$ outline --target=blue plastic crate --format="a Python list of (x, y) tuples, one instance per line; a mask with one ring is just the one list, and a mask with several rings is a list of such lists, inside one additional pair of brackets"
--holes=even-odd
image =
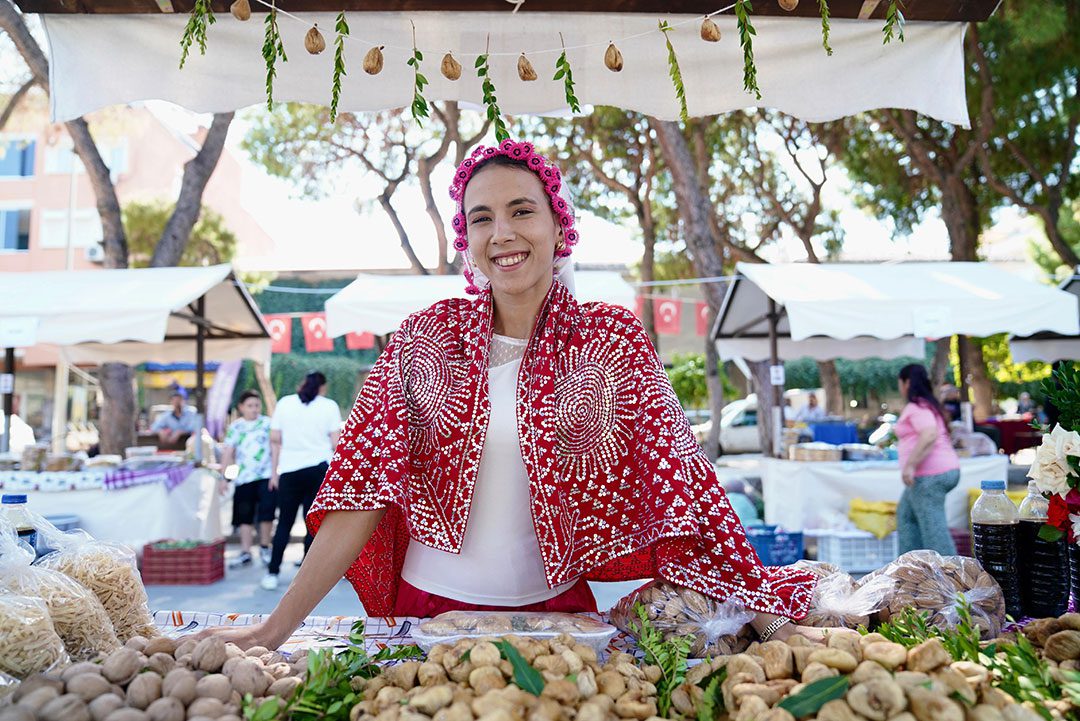
[(754, 548), (762, 563), (769, 566), (781, 566), (793, 564), (803, 558), (804, 544), (803, 532), (787, 532), (776, 525), (765, 525), (746, 528), (748, 539)]

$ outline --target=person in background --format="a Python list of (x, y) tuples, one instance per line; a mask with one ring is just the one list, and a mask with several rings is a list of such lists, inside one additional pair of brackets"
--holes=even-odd
[(954, 385), (950, 383), (943, 383), (939, 389), (940, 405), (946, 423), (950, 423), (962, 420), (962, 411), (960, 390)]
[[(277, 404), (270, 425), (271, 469), (269, 488), (278, 491), (278, 523), (274, 537), (270, 562), (261, 586), (267, 590), (277, 590), (281, 563), (300, 506), (306, 516), (319, 489), (338, 441), (342, 420), (341, 412), (337, 403), (326, 397), (327, 378), (318, 371), (307, 374), (296, 394), (282, 397)], [(305, 557), (313, 538), (308, 532), (304, 540)]]
[(738, 479), (723, 484), (729, 500), (742, 526), (757, 526), (763, 524), (756, 505), (748, 492), (745, 481)]
[[(10, 453), (21, 455), (26, 447), (35, 445), (36, 441), (33, 428), (19, 416), (20, 406), (20, 398), (17, 394), (12, 396), (11, 437), (8, 449)], [(0, 438), (4, 433), (4, 410), (0, 406)]]
[(801, 408), (796, 415), (796, 421), (809, 424), (821, 422), (825, 420), (826, 416), (825, 410), (819, 406), (816, 395), (812, 393), (808, 396), (807, 405)]
[(1036, 407), (1029, 392), (1020, 392), (1017, 407), (1017, 413), (1021, 415), (1035, 413)]
[[(268, 488), (271, 471), (270, 418), (262, 414), (262, 400), (255, 391), (247, 390), (241, 394), (236, 408), (242, 415), (229, 426), (224, 439), (222, 454), (222, 466), (226, 468), (234, 463), (240, 468), (232, 482), (235, 486), (232, 521), (240, 536), (241, 553), (228, 564), (231, 569), (252, 565), (253, 536), (256, 524), (259, 531), (260, 557), (263, 564), (269, 565), (271, 558), (270, 543), (277, 502), (277, 492)], [(228, 481), (223, 480), (221, 490), (224, 495)]]
[(790, 398), (785, 398), (783, 405), (783, 419), (785, 423), (791, 423), (796, 421), (797, 414), (793, 407), (792, 402)]
[(200, 424), (198, 415), (186, 407), (188, 395), (184, 387), (176, 385), (170, 399), (172, 410), (161, 414), (155, 420), (151, 427), (151, 431), (157, 433), (159, 440), (164, 446), (173, 447), (181, 445), (184, 438), (196, 432)]
[(900, 393), (907, 402), (895, 426), (904, 489), (897, 508), (899, 550), (901, 554), (912, 550), (927, 549), (954, 556), (956, 548), (948, 528), (944, 504), (947, 493), (957, 486), (960, 477), (958, 456), (953, 448), (944, 411), (934, 397), (925, 366), (911, 363), (900, 370), (898, 384)]

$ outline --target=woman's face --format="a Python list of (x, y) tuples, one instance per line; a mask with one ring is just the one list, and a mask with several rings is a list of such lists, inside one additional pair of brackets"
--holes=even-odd
[(250, 397), (243, 401), (239, 406), (239, 410), (243, 418), (247, 420), (255, 420), (261, 412), (262, 407), (261, 400), (254, 397)]
[(463, 205), (470, 253), (477, 268), (490, 279), (493, 292), (498, 295), (546, 294), (552, 281), (556, 247), (561, 241), (563, 233), (552, 209), (541, 180), (528, 170), (502, 166), (493, 166), (476, 172), (466, 188)]

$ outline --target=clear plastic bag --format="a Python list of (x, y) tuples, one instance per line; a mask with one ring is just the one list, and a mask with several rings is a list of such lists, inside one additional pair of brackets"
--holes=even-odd
[(842, 628), (857, 629), (861, 626), (869, 627), (871, 616), (880, 610), (895, 587), (895, 581), (891, 576), (881, 575), (863, 584), (857, 584), (848, 573), (838, 572), (820, 578), (816, 587), (810, 611), (807, 616), (799, 621), (800, 625), (828, 628)]
[(159, 634), (153, 622), (146, 592), (137, 568), (135, 552), (122, 544), (96, 540), (83, 531), (62, 532), (38, 514), (31, 514), (34, 525), (46, 545), (54, 550), (38, 560), (34, 565), (62, 573), (92, 591), (101, 603), (109, 617), (120, 642), (125, 643), (134, 636), (153, 637)]
[(56, 631), (45, 603), (40, 599), (11, 595), (0, 595), (0, 696), (4, 696), (5, 678), (18, 679), (23, 679), (33, 674), (51, 670), (65, 664), (70, 660), (63, 643)]
[(20, 544), (10, 524), (0, 525), (0, 592), (40, 599), (45, 603), (57, 634), (61, 639), (68, 654), (75, 660), (87, 660), (116, 649), (120, 646), (111, 621), (101, 603), (91, 591), (59, 572), (31, 565), (35, 554), (24, 544)]
[(421, 622), (412, 634), (412, 638), (422, 649), (427, 650), (440, 643), (451, 643), (468, 638), (495, 637), (511, 635), (539, 640), (552, 639), (566, 633), (577, 641), (598, 651), (603, 651), (617, 630), (612, 626), (586, 615), (563, 613), (459, 611), (450, 611)]
[(742, 652), (753, 641), (748, 624), (756, 615), (736, 599), (718, 601), (688, 588), (676, 586), (665, 581), (657, 580), (648, 583), (620, 600), (610, 611), (610, 620), (618, 628), (634, 637), (640, 620), (634, 607), (641, 603), (650, 622), (665, 637), (690, 636), (693, 640), (689, 655), (694, 658), (724, 655)]
[(944, 628), (954, 627), (959, 622), (959, 608), (965, 600), (969, 605), (973, 623), (980, 627), (983, 639), (998, 637), (1005, 619), (1006, 611), (1004, 597), (999, 585), (981, 566), (976, 559), (962, 556), (942, 556), (934, 551), (920, 550), (906, 553), (895, 561), (863, 578), (859, 586), (871, 584), (877, 577), (886, 576), (895, 579), (895, 585), (877, 615), (878, 620), (885, 621), (907, 608), (928, 612), (931, 624)]

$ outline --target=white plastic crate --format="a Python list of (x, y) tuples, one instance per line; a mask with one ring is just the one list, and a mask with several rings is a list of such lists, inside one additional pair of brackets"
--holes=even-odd
[(864, 573), (876, 570), (898, 558), (898, 534), (894, 532), (880, 540), (869, 532), (858, 530), (852, 531), (824, 531), (818, 533), (817, 544), (817, 560), (833, 564), (850, 573)]

